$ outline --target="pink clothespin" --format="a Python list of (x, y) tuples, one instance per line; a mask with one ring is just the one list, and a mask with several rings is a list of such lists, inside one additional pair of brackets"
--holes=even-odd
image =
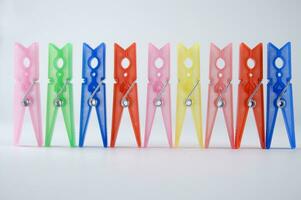
[(224, 116), (231, 146), (231, 148), (234, 148), (234, 139), (233, 116), (233, 103), (232, 90), (233, 90), (231, 82), (232, 80), (232, 44), (230, 44), (221, 50), (213, 44), (211, 44), (210, 55), (210, 68), (209, 77), (210, 81), (209, 88), (207, 112), (206, 138), (205, 143), (205, 147), (208, 148), (217, 112), (219, 108), (223, 109)]
[(42, 146), (43, 142), (42, 130), (41, 119), (40, 94), (39, 75), (39, 48), (37, 43), (33, 43), (30, 47), (27, 48), (17, 43), (15, 46), (15, 73), (14, 71), (16, 83), (15, 82), (14, 103), (14, 144), (18, 146), (20, 138), (24, 119), (25, 108), (28, 107), (29, 109), (38, 146)]
[(146, 121), (145, 130), (144, 147), (147, 147), (153, 123), (155, 112), (157, 108), (161, 108), (164, 123), (167, 134), (168, 141), (171, 148), (172, 146), (172, 136), (171, 113), (170, 86), (169, 82), (170, 76), (170, 45), (169, 43), (160, 49), (157, 49), (153, 44), (149, 44), (148, 67), (148, 81), (149, 79), (147, 90), (147, 104)]

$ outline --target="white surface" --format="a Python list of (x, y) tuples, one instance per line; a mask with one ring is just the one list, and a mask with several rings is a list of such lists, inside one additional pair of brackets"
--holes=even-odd
[(208, 150), (190, 149), (164, 149), (154, 148), (137, 150), (132, 148), (103, 149), (93, 148), (80, 149), (60, 148), (41, 149), (31, 148), (0, 147), (1, 164), (0, 169), (0, 182), (1, 186), (0, 199), (101, 199), (222, 199), (300, 199), (300, 160), (301, 150), (293, 150), (275, 149), (271, 151), (263, 151), (255, 149), (244, 149), (237, 151), (226, 149), (212, 149)]
[[(136, 199), (140, 198), (157, 199), (300, 199), (300, 179), (301, 154), (300, 150), (274, 149), (268, 152), (253, 148), (259, 146), (253, 116), (248, 120), (242, 146), (251, 148), (238, 151), (226, 149), (201, 150), (192, 148), (184, 149), (174, 149), (160, 148), (142, 149), (126, 148), (135, 145), (134, 138), (127, 113), (125, 112), (116, 144), (125, 148), (111, 149), (90, 148), (82, 149), (66, 149), (67, 139), (61, 113), (58, 117), (53, 140), (53, 144), (60, 147), (48, 149), (39, 149), (32, 147), (12, 147), (12, 87), (14, 83), (13, 72), (13, 44), (17, 41), (27, 45), (35, 41), (40, 42), (40, 76), (43, 116), (45, 116), (47, 84), (47, 46), (50, 41), (60, 46), (68, 42), (73, 43), (74, 47), (74, 105), (76, 125), (79, 121), (80, 90), (81, 78), (81, 59), (82, 41), (95, 46), (104, 41), (107, 45), (107, 79), (108, 125), (110, 134), (111, 120), (113, 73), (113, 43), (117, 42), (126, 48), (132, 41), (137, 41), (139, 98), (142, 136), (144, 131), (147, 69), (147, 46), (149, 41), (160, 47), (169, 41), (172, 47), (171, 72), (173, 127), (175, 127), (176, 65), (176, 46), (180, 41), (189, 46), (195, 42), (201, 43), (201, 71), (203, 122), (205, 128), (209, 54), (209, 44), (214, 41), (220, 48), (233, 41), (233, 64), (234, 112), (235, 114), (238, 78), (238, 46), (242, 41), (251, 46), (264, 41), (264, 77), (266, 77), (266, 44), (271, 41), (280, 47), (288, 41), (292, 42), (293, 79), (297, 144), (301, 145), (300, 130), (301, 90), (300, 67), (301, 43), (300, 36), (301, 2), (296, 0), (286, 1), (235, 0), (221, 1), (212, 0), (208, 1), (165, 1), (161, 0), (145, 1), (132, 0), (124, 1), (98, 1), (94, 0), (78, 1), (57, 0), (47, 1), (0, 0), (0, 78), (1, 104), (0, 123), (1, 127), (0, 138), (0, 199), (90, 199), (102, 198), (113, 199)], [(211, 142), (213, 147), (229, 147), (223, 119), (219, 113)], [(156, 115), (150, 146), (160, 147), (167, 145), (166, 138), (160, 115)], [(188, 111), (181, 142), (182, 146), (195, 147), (197, 143), (190, 113)], [(287, 147), (288, 143), (281, 116), (279, 114), (272, 146)], [(96, 146), (100, 144), (98, 125), (93, 112), (86, 142), (88, 146)], [(35, 144), (32, 128), (27, 114), (21, 143), (25, 145)]]

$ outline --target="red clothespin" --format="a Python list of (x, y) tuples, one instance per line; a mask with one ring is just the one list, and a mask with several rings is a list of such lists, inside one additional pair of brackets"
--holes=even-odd
[(124, 108), (128, 108), (138, 147), (141, 147), (140, 124), (139, 120), (138, 99), (138, 94), (136, 79), (137, 78), (136, 71), (136, 42), (126, 49), (124, 49), (115, 43), (114, 48), (114, 78), (116, 82), (114, 84), (113, 110), (112, 123), (111, 141), (110, 146), (115, 148), (115, 144), (120, 124), (122, 113)]
[(249, 109), (252, 108), (254, 113), (256, 123), (260, 141), (261, 148), (265, 149), (265, 138), (264, 115), (264, 106), (263, 87), (262, 83), (263, 75), (263, 47), (262, 43), (258, 44), (254, 49), (250, 49), (246, 44), (242, 43), (240, 46), (240, 66), (239, 77), (240, 81), (238, 91), (237, 117), (236, 130), (235, 147), (240, 148), (241, 141)]
[(233, 91), (231, 80), (232, 82), (232, 44), (230, 44), (223, 49), (220, 49), (213, 44), (211, 44), (210, 57), (210, 70), (209, 77), (210, 81), (209, 88), (208, 100), (207, 113), (206, 138), (205, 143), (205, 148), (208, 148), (217, 112), (220, 107), (223, 111), (231, 147), (234, 148), (234, 139), (233, 116), (233, 104), (232, 89)]

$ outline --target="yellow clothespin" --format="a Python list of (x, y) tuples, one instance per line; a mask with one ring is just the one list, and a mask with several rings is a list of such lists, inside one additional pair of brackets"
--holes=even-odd
[(186, 111), (187, 107), (191, 107), (192, 112), (199, 145), (203, 148), (202, 125), (201, 98), (200, 75), (200, 45), (196, 43), (190, 48), (188, 50), (183, 44), (179, 44), (177, 48), (178, 52), (178, 77), (177, 100), (176, 123), (176, 136), (175, 147), (179, 146), (179, 143), (182, 129)]

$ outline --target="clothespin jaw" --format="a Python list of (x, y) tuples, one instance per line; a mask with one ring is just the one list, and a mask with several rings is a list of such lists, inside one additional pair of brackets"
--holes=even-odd
[[(144, 147), (147, 147), (155, 114), (157, 107), (161, 109), (164, 123), (167, 134), (168, 141), (171, 148), (172, 146), (172, 136), (171, 113), (170, 85), (169, 83), (170, 75), (170, 45), (169, 43), (160, 49), (157, 48), (152, 44), (150, 42), (148, 50), (148, 81), (149, 79), (147, 90), (147, 110), (146, 115), (145, 130)], [(163, 63), (159, 63), (160, 60)]]
[(39, 48), (38, 43), (34, 43), (27, 48), (17, 42), (15, 45), (15, 61), (14, 72), (16, 83), (15, 82), (14, 99), (14, 144), (17, 145), (19, 144), (23, 123), (25, 110), (26, 107), (29, 107), (30, 114), (38, 146), (42, 146), (43, 142), (42, 126), (41, 117), (40, 93), (39, 74)]
[(184, 120), (187, 107), (191, 107), (193, 117), (199, 145), (203, 148), (202, 129), (201, 101), (200, 73), (200, 48), (199, 44), (194, 44), (191, 48), (187, 49), (183, 44), (179, 44), (177, 48), (178, 52), (178, 79), (177, 100), (176, 123), (176, 134), (175, 145), (179, 147), (180, 138), (182, 130)]
[(75, 146), (75, 129), (74, 125), (73, 102), (73, 93), (71, 79), (72, 81), (72, 45), (68, 42), (61, 50), (53, 44), (49, 44), (49, 61), (48, 76), (49, 80), (48, 87), (47, 108), (46, 123), (46, 133), (45, 146), (49, 147), (51, 145), (51, 141), (53, 133), (54, 126), (57, 115), (58, 108), (62, 108), (63, 116), (68, 135), (70, 146), (73, 147)]
[(269, 81), (267, 87), (267, 122), (266, 139), (266, 148), (269, 149), (271, 145), (277, 114), (279, 109), (281, 109), (285, 124), (291, 148), (293, 149), (296, 147), (295, 136), (294, 113), (293, 102), (292, 85), (290, 81), (292, 77), (291, 68), (291, 43), (289, 42), (279, 49), (271, 43), (268, 44), (268, 77), (267, 75)]
[(115, 145), (119, 128), (122, 114), (124, 108), (128, 108), (134, 131), (136, 140), (138, 147), (142, 147), (141, 146), (140, 125), (139, 118), (138, 94), (137, 83), (135, 82), (137, 77), (136, 72), (136, 42), (126, 49), (124, 49), (115, 43), (114, 48), (114, 77), (115, 81), (114, 86), (113, 107), (111, 139), (110, 146), (115, 148)]
[(82, 85), (81, 106), (80, 125), (80, 129), (79, 146), (83, 148), (86, 133), (91, 111), (93, 107), (95, 107), (97, 115), (102, 138), (104, 147), (107, 147), (107, 136), (106, 113), (106, 85), (102, 82), (105, 78), (105, 67), (106, 47), (104, 43), (100, 44), (97, 48), (93, 49), (87, 44), (84, 42), (83, 47), (82, 77), (83, 81)]
[(215, 121), (218, 108), (222, 108), (223, 110), (225, 120), (231, 147), (234, 148), (234, 139), (233, 116), (233, 110), (232, 83), (231, 85), (232, 77), (232, 44), (227, 45), (224, 49), (220, 49), (212, 43), (210, 50), (210, 60), (209, 79), (210, 79), (208, 96), (207, 117), (206, 131), (205, 148), (208, 148), (210, 141), (213, 128)]
[(254, 114), (259, 137), (260, 141), (261, 148), (265, 149), (265, 138), (264, 115), (264, 109), (263, 86), (262, 82), (263, 74), (263, 46), (261, 42), (253, 49), (249, 48), (246, 44), (242, 43), (240, 46), (240, 59), (239, 77), (240, 81), (238, 91), (237, 117), (236, 130), (235, 144), (235, 148), (240, 148), (240, 146), (244, 130), (249, 108), (253, 109)]

